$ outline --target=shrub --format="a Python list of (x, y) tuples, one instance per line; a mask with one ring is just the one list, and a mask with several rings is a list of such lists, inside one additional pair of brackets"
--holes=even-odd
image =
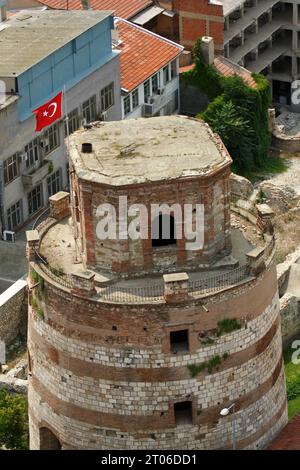
[(221, 336), (224, 334), (229, 333), (233, 331), (239, 330), (241, 328), (241, 324), (240, 323), (237, 319), (233, 318), (234, 319), (228, 318), (224, 318), (218, 322), (218, 325), (217, 336)]
[(44, 320), (45, 316), (44, 317), (44, 312), (42, 308), (38, 308), (36, 312), (37, 316), (42, 320)]
[(28, 449), (28, 427), (27, 406), (27, 402), (26, 398), (20, 395), (10, 395), (6, 390), (0, 390), (0, 447), (5, 446), (6, 449), (15, 450), (23, 450)]

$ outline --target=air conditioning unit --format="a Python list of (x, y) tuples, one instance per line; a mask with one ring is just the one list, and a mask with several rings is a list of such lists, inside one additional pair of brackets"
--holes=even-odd
[(3, 240), (11, 242), (15, 242), (15, 233), (16, 232), (5, 230), (3, 232)]
[(165, 90), (165, 87), (160, 87), (162, 88), (158, 88), (157, 93), (160, 95), (164, 94)]
[(154, 102), (154, 97), (151, 96), (147, 98), (146, 103), (149, 104), (153, 104)]
[(42, 138), (40, 141), (40, 145), (43, 149), (44, 148), (49, 145), (49, 138)]
[(143, 107), (143, 116), (146, 117), (152, 117), (154, 112), (154, 108), (153, 104), (144, 104)]
[(100, 120), (103, 121), (107, 121), (108, 115), (107, 111), (103, 111), (100, 115)]
[(81, 126), (84, 127), (87, 125), (87, 119), (85, 118), (84, 117), (81, 121)]
[(19, 161), (21, 164), (25, 164), (26, 160), (27, 162), (28, 156), (26, 153), (22, 153), (20, 154), (19, 155)]

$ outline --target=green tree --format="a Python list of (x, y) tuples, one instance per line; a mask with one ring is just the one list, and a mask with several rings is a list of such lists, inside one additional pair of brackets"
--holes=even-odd
[(28, 449), (28, 419), (27, 402), (26, 398), (20, 395), (10, 395), (6, 390), (0, 390), (0, 447), (5, 446), (5, 448), (12, 450), (23, 450)]
[(219, 134), (230, 155), (234, 157), (234, 163), (238, 170), (242, 171), (251, 168), (253, 165), (253, 158), (254, 146), (253, 142), (254, 138), (254, 132), (250, 124), (249, 120), (244, 117), (243, 110), (231, 101), (226, 101), (224, 95), (222, 95), (209, 105), (205, 112), (200, 115), (211, 127), (213, 131)]

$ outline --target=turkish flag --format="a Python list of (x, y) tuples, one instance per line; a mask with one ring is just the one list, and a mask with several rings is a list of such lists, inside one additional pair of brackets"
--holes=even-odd
[(49, 126), (62, 116), (62, 92), (61, 92), (45, 104), (33, 111), (36, 117), (36, 132), (41, 131), (45, 127)]

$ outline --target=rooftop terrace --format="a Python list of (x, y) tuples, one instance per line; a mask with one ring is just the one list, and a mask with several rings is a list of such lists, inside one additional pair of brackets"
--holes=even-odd
[(105, 18), (111, 15), (111, 11), (85, 11), (23, 10), (10, 19), (3, 23), (0, 32), (0, 77), (15, 77), (22, 73), (58, 49), (97, 24)]

